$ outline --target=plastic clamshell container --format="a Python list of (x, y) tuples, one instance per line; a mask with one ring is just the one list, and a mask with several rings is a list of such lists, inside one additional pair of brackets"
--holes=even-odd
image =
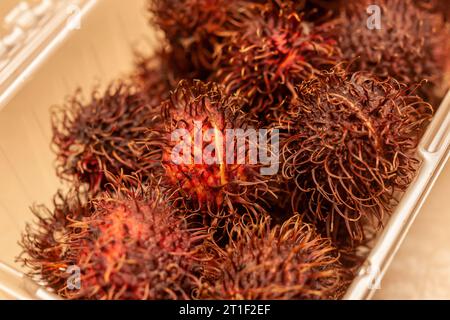
[[(14, 260), (21, 250), (17, 243), (26, 223), (33, 218), (29, 209), (33, 203), (51, 204), (52, 197), (61, 184), (54, 174), (54, 156), (49, 148), (51, 137), (49, 107), (64, 101), (65, 97), (80, 86), (87, 96), (94, 85), (99, 84), (103, 86), (131, 70), (133, 58), (133, 48), (143, 45), (149, 51), (158, 45), (158, 35), (148, 27), (145, 15), (145, 0), (124, 1), (120, 0), (68, 0), (52, 9), (60, 13), (58, 22), (54, 21), (49, 25), (39, 24), (33, 32), (41, 38), (33, 46), (21, 48), (20, 57), (14, 56), (14, 65), (8, 65), (9, 72), (4, 72), (6, 64), (2, 64), (2, 48), (0, 44), (0, 298), (25, 299), (59, 299), (26, 277)], [(448, 93), (429, 126), (418, 148), (418, 155), (422, 163), (417, 175), (377, 239), (365, 262), (343, 299), (369, 299), (402, 242), (450, 154), (450, 93)], [(75, 26), (66, 19), (73, 19), (73, 8), (78, 8)], [(56, 1), (42, 0), (52, 5)]]

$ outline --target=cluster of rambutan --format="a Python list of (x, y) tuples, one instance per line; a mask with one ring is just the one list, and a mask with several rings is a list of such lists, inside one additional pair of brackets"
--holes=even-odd
[[(56, 197), (53, 210), (35, 206), (38, 224), (28, 226), (22, 241), (24, 252), (20, 260), (31, 269), (30, 273), (63, 297), (77, 299), (334, 299), (341, 298), (363, 258), (356, 253), (381, 227), (412, 180), (420, 163), (416, 155), (416, 147), (433, 113), (433, 107), (427, 102), (435, 102), (440, 88), (444, 88), (449, 64), (443, 45), (448, 38), (448, 28), (439, 12), (424, 1), (379, 0), (375, 1), (274, 0), (148, 0), (152, 24), (163, 31), (165, 44), (151, 57), (140, 56), (131, 78), (110, 85), (106, 91), (95, 90), (87, 102), (78, 93), (63, 107), (53, 111), (53, 146), (57, 156), (57, 175), (73, 183), (72, 192)], [(376, 5), (382, 12), (381, 27), (368, 28), (368, 4)], [(79, 269), (79, 288), (71, 283), (73, 266)], [(267, 143), (267, 135), (278, 138)], [(267, 165), (279, 169), (268, 172)]]

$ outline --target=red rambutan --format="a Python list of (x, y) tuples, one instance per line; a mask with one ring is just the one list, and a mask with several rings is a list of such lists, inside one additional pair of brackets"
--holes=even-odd
[(306, 20), (316, 23), (323, 23), (329, 21), (339, 15), (339, 12), (344, 1), (340, 0), (298, 0), (293, 2), (295, 3), (295, 7), (298, 12), (303, 12)]
[(55, 200), (55, 207), (53, 212), (41, 206), (32, 209), (38, 218), (38, 225), (28, 225), (22, 241), (24, 252), (19, 259), (31, 270), (30, 275), (40, 280), (62, 297), (70, 299), (190, 299), (192, 290), (199, 286), (198, 273), (205, 258), (202, 254), (201, 240), (207, 237), (205, 229), (190, 229), (184, 219), (161, 196), (157, 189), (151, 189), (143, 198), (131, 193), (112, 195), (105, 194), (89, 202), (75, 201), (78, 197), (58, 195)]
[(141, 54), (136, 54), (135, 69), (131, 77), (145, 95), (146, 94), (152, 106), (157, 106), (164, 100), (168, 98), (170, 91), (179, 80), (177, 78), (172, 71), (173, 67), (169, 65), (169, 60), (166, 51), (160, 51), (152, 56), (145, 56)]
[(283, 164), (283, 175), (294, 183), (295, 189), (292, 200), (294, 211), (302, 214), (305, 210), (312, 221), (325, 221), (328, 235), (336, 238), (341, 228), (346, 228), (351, 238), (361, 241), (364, 237), (363, 225), (368, 222), (374, 225), (381, 223), (385, 214), (390, 212), (395, 202), (395, 194), (406, 189), (414, 177), (419, 161), (415, 155), (416, 148), (425, 127), (431, 118), (432, 107), (416, 95), (409, 95), (406, 88), (391, 78), (382, 82), (370, 74), (364, 73), (352, 74), (336, 67), (332, 72), (326, 72), (312, 80), (304, 83), (297, 88), (298, 99), (292, 102), (288, 113), (279, 119), (280, 126), (288, 133), (285, 140), (280, 144)]
[(135, 70), (133, 74), (133, 79), (141, 86), (143, 91), (147, 93), (149, 99), (153, 102), (152, 105), (159, 105), (161, 101), (168, 98), (170, 91), (174, 89), (181, 79), (196, 79), (202, 77), (193, 67), (185, 55), (183, 51), (175, 50), (166, 44), (163, 47), (151, 55), (147, 56), (138, 52), (136, 53)]
[[(352, 71), (369, 71), (382, 78), (392, 77), (402, 83), (412, 86), (421, 84), (424, 79), (429, 83), (423, 84), (418, 92), (424, 98), (428, 99), (433, 103), (437, 103), (437, 99), (442, 98), (443, 92), (449, 88), (449, 83), (445, 81), (445, 73), (449, 71), (448, 58), (448, 51), (450, 50), (449, 33), (445, 26), (441, 15), (427, 12), (415, 6), (411, 0), (367, 0), (363, 1), (351, 1), (345, 5), (340, 18), (339, 26), (334, 29), (341, 50), (345, 59), (353, 61), (351, 65)], [(367, 13), (369, 6), (380, 8), (379, 25), (377, 26), (376, 11)]]
[(337, 299), (343, 294), (348, 281), (348, 274), (338, 262), (338, 255), (328, 239), (324, 238), (317, 234), (313, 226), (302, 222), (299, 216), (294, 216), (280, 226), (271, 227), (270, 218), (266, 217), (247, 225), (237, 225), (232, 229), (230, 242), (224, 250), (212, 243), (211, 247), (216, 251), (219, 258), (212, 261), (217, 271), (215, 279), (209, 285), (206, 281), (199, 292), (199, 297), (203, 299), (244, 299), (248, 300), (283, 299)]
[(421, 9), (432, 13), (441, 14), (444, 16), (446, 22), (450, 22), (450, 7), (447, 0), (413, 0), (415, 5)]
[[(223, 87), (214, 83), (204, 83), (197, 80), (192, 82), (188, 81), (181, 81), (168, 100), (164, 101), (161, 106), (163, 125), (159, 139), (152, 135), (143, 141), (143, 145), (149, 145), (151, 151), (154, 145), (159, 145), (162, 149), (162, 163), (165, 170), (163, 181), (180, 204), (191, 211), (205, 213), (216, 218), (225, 218), (240, 212), (257, 214), (263, 212), (268, 199), (275, 199), (276, 189), (273, 185), (275, 178), (271, 175), (262, 175), (263, 167), (268, 164), (261, 160), (263, 151), (271, 152), (273, 136), (262, 145), (261, 132), (256, 131), (257, 123), (249, 120), (247, 116), (241, 109), (245, 101), (237, 96), (226, 94)], [(278, 166), (278, 158), (269, 164)], [(251, 152), (258, 150), (258, 155)]]
[[(242, 21), (252, 19), (254, 14), (269, 7), (278, 8), (287, 8), (299, 10), (307, 5), (302, 1), (280, 0), (164, 0), (149, 0), (149, 8), (152, 23), (160, 28), (164, 33), (173, 53), (177, 56), (180, 62), (186, 67), (190, 67), (198, 72), (196, 78), (204, 80), (217, 68), (223, 49), (229, 38), (239, 31), (242, 26)], [(317, 10), (309, 10), (314, 14)]]
[(57, 156), (57, 175), (65, 180), (89, 183), (90, 189), (94, 193), (103, 189), (104, 185), (108, 182), (107, 175), (111, 174), (115, 176), (149, 170), (157, 164), (161, 155), (156, 152), (152, 154), (153, 163), (148, 162), (149, 155), (147, 152), (147, 161), (144, 166), (140, 161), (141, 152), (135, 143), (136, 139), (141, 138), (142, 128), (150, 128), (156, 126), (158, 122), (158, 114), (151, 105), (160, 102), (156, 96), (151, 102), (136, 86), (123, 82), (119, 82), (108, 87), (104, 93), (95, 90), (92, 94), (89, 102), (85, 103), (79, 92), (68, 100), (65, 106), (55, 108), (52, 112), (53, 139), (52, 145)]
[(260, 117), (265, 117), (265, 113), (271, 108), (277, 109), (284, 101), (296, 96), (295, 86), (304, 80), (308, 80), (321, 70), (331, 68), (340, 58), (340, 54), (333, 40), (327, 36), (331, 24), (314, 25), (305, 21), (302, 15), (288, 7), (280, 8), (279, 6), (267, 5), (254, 10), (248, 10), (239, 22), (238, 32), (228, 40), (224, 48), (220, 67), (213, 78), (224, 84), (228, 93), (236, 93), (249, 100), (249, 110), (253, 113), (264, 113)]
[(176, 56), (186, 63), (186, 67), (193, 67), (193, 69), (198, 71), (198, 78), (203, 79), (207, 77), (210, 71), (214, 69), (217, 51), (220, 49), (222, 38), (226, 37), (233, 23), (233, 15), (238, 13), (239, 3), (244, 3), (244, 0), (149, 0), (149, 9), (152, 22), (163, 31), (172, 49)]

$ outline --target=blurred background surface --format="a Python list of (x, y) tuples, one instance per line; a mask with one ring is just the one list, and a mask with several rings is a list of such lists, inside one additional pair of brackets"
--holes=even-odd
[[(63, 102), (65, 95), (72, 93), (79, 84), (88, 89), (98, 82), (104, 84), (129, 70), (133, 59), (131, 49), (143, 42), (147, 45), (155, 41), (154, 35), (147, 27), (144, 10), (144, 0), (130, 0), (125, 6), (123, 0), (103, 0), (92, 16), (51, 57), (0, 114), (0, 260), (14, 264), (14, 258), (20, 250), (17, 244), (18, 238), (24, 227), (25, 222), (31, 218), (28, 208), (31, 204), (38, 202), (49, 203), (58, 183), (53, 174), (53, 156), (49, 150), (50, 139), (49, 106)], [(402, 246), (381, 283), (381, 288), (375, 295), (374, 299), (450, 299), (450, 164), (446, 165)], [(0, 0), (0, 18), (4, 15), (20, 1), (17, 0)], [(0, 26), (0, 35), (4, 32)]]

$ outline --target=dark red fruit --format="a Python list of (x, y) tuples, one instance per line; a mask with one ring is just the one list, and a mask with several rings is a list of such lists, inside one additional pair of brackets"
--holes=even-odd
[[(201, 239), (207, 237), (205, 230), (199, 229), (190, 229), (183, 218), (161, 196), (160, 191), (153, 189), (143, 197), (130, 194), (120, 194), (115, 196), (105, 195), (90, 202), (77, 201), (76, 195), (56, 196), (54, 212), (42, 206), (32, 209), (39, 220), (36, 225), (28, 225), (22, 241), (24, 252), (21, 259), (25, 266), (31, 269), (32, 276), (43, 281), (46, 285), (64, 298), (75, 299), (189, 299), (192, 291), (199, 285), (198, 273), (204, 257), (201, 253)], [(78, 289), (72, 278), (76, 275), (75, 270), (79, 270)]]
[[(222, 86), (212, 83), (204, 83), (200, 81), (182, 81), (172, 93), (170, 98), (161, 104), (164, 127), (159, 133), (161, 138), (150, 137), (143, 142), (149, 146), (160, 145), (163, 151), (162, 163), (165, 170), (163, 180), (180, 205), (190, 211), (206, 213), (215, 218), (224, 218), (248, 212), (255, 214), (263, 212), (267, 204), (266, 200), (275, 198), (276, 189), (271, 186), (275, 178), (270, 175), (262, 175), (260, 170), (264, 165), (259, 162), (252, 162), (248, 146), (258, 144), (258, 140), (252, 140), (252, 136), (242, 136), (247, 149), (238, 151), (236, 138), (227, 138), (227, 129), (241, 129), (245, 133), (247, 129), (257, 129), (257, 123), (250, 121), (247, 116), (241, 109), (245, 101), (237, 96), (226, 94)], [(173, 138), (173, 133), (185, 133), (186, 137)], [(226, 148), (229, 141), (235, 141), (233, 148)], [(231, 161), (227, 158), (227, 154), (231, 155)], [(179, 146), (187, 147), (186, 151)]]
[(248, 111), (255, 113), (264, 118), (271, 108), (275, 114), (281, 103), (296, 97), (295, 86), (305, 80), (311, 79), (321, 70), (331, 68), (341, 57), (335, 41), (327, 36), (332, 24), (316, 26), (303, 20), (303, 15), (288, 7), (281, 9), (277, 6), (268, 4), (255, 10), (247, 9), (246, 14), (239, 22), (238, 32), (228, 40), (224, 48), (220, 67), (213, 78), (225, 85), (227, 92), (240, 95), (249, 100)]
[(103, 189), (108, 180), (107, 175), (119, 176), (123, 174), (129, 174), (149, 171), (159, 164), (160, 156), (156, 153), (152, 154), (152, 162), (141, 163), (140, 158), (143, 152), (135, 142), (142, 137), (143, 128), (153, 128), (159, 123), (158, 115), (153, 106), (159, 98), (155, 96), (153, 102), (141, 92), (140, 88), (125, 82), (119, 82), (111, 85), (102, 93), (97, 90), (93, 92), (88, 102), (84, 100), (79, 92), (69, 99), (65, 105), (52, 110), (52, 118), (53, 136), (52, 145), (57, 156), (57, 173), (59, 177), (71, 181), (78, 181), (89, 184), (91, 192), (95, 193)]
[(395, 204), (396, 195), (406, 189), (414, 178), (416, 170), (420, 162), (416, 156), (416, 148), (425, 127), (429, 123), (432, 113), (432, 107), (414, 94), (408, 94), (406, 88), (391, 78), (382, 82), (372, 75), (365, 73), (350, 74), (339, 68), (321, 75), (297, 87), (298, 99), (290, 105), (288, 113), (278, 119), (281, 126), (287, 133), (286, 138), (282, 144), (283, 175), (294, 183), (295, 191), (292, 200), (294, 212), (306, 213), (312, 221), (325, 222), (328, 234), (334, 238), (340, 234), (339, 230), (343, 228), (347, 230), (350, 237), (359, 241), (364, 238), (363, 224), (368, 223), (378, 227)]
[(214, 69), (216, 64), (216, 56), (219, 52), (222, 45), (223, 38), (226, 38), (233, 27), (234, 16), (238, 14), (239, 4), (247, 2), (242, 0), (149, 0), (149, 8), (152, 22), (163, 31), (173, 51), (181, 60), (186, 62), (185, 67), (189, 66), (198, 71), (198, 75), (200, 79), (207, 77), (210, 71)]
[[(445, 77), (449, 70), (448, 52), (450, 48), (449, 33), (440, 14), (427, 12), (419, 8), (410, 0), (381, 0), (375, 1), (366, 0), (349, 2), (342, 11), (340, 26), (335, 29), (336, 37), (345, 59), (353, 62), (350, 68), (354, 71), (369, 71), (382, 78), (392, 77), (399, 81), (412, 87), (422, 84), (418, 93), (433, 103), (440, 99), (450, 83)], [(368, 27), (371, 18), (375, 17), (376, 12), (367, 13), (367, 8), (371, 5), (377, 5), (380, 10), (380, 28)], [(422, 83), (425, 79), (429, 83)]]

